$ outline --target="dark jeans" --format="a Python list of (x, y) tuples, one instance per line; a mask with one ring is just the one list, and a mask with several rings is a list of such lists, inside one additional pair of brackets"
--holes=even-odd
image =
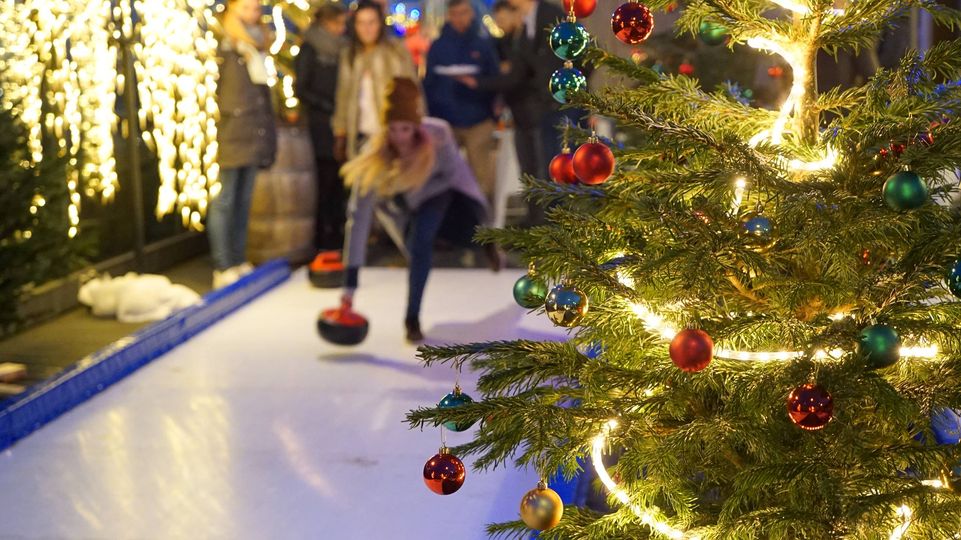
[(209, 204), (207, 218), (207, 231), (214, 265), (217, 270), (223, 270), (242, 264), (247, 260), (245, 255), (249, 215), (253, 190), (258, 168), (252, 166), (239, 168), (221, 169), (220, 174), (221, 191)]
[[(550, 159), (545, 160), (542, 145), (541, 129), (537, 127), (515, 127), (514, 140), (520, 173), (542, 179), (547, 178), (548, 172), (547, 167)], [(527, 202), (528, 210), (525, 225), (532, 226), (544, 223), (544, 213), (542, 207), (531, 201)]]
[(315, 223), (314, 246), (317, 250), (334, 250), (341, 249), (343, 245), (346, 207), (346, 197), (342, 179), (339, 174), (340, 163), (332, 159), (324, 158), (317, 158), (316, 163), (317, 193), (317, 205), (315, 215)]
[[(408, 299), (406, 315), (407, 320), (418, 318), (427, 281), (432, 265), (433, 249), (434, 243), (454, 195), (448, 190), (424, 202), (417, 210), (412, 213), (407, 235), (406, 243), (409, 255)], [(346, 278), (346, 288), (357, 288), (359, 280), (359, 268), (348, 268)]]
[[(565, 120), (573, 126), (577, 126), (581, 118), (584, 114), (584, 111), (576, 109), (565, 109), (552, 111), (542, 116), (541, 125), (541, 143), (543, 152), (542, 163), (543, 170), (546, 172), (550, 162), (562, 149), (563, 129), (556, 126), (564, 124)], [(572, 152), (577, 149), (572, 145)]]
[[(562, 138), (563, 130), (555, 127), (564, 123), (565, 119), (573, 125), (577, 125), (579, 118), (583, 115), (583, 111), (576, 110), (550, 111), (543, 115), (539, 126), (528, 128), (515, 127), (515, 148), (517, 155), (520, 169), (523, 174), (529, 174), (541, 179), (549, 179), (549, 163), (562, 149)], [(528, 214), (524, 225), (531, 226), (542, 225), (545, 221), (545, 209), (533, 201), (528, 201)]]

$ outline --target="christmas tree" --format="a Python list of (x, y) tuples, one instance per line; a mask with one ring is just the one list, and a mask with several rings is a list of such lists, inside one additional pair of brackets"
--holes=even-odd
[(68, 238), (68, 232), (72, 225), (69, 212), (70, 200), (66, 178), (66, 159), (53, 153), (37, 163), (31, 162), (26, 129), (14, 116), (13, 111), (0, 107), (0, 259), (2, 266), (0, 273), (0, 336), (12, 330), (21, 322), (18, 313), (18, 301), (27, 288), (68, 274), (83, 264), (82, 255), (86, 253), (85, 244), (76, 238)]
[[(588, 59), (637, 80), (640, 87), (587, 93), (578, 78), (559, 73), (551, 83), (555, 96), (645, 133), (614, 157), (602, 143), (587, 139), (571, 159), (578, 184), (527, 179), (528, 195), (549, 208), (549, 224), (535, 228), (483, 231), (480, 238), (519, 249), (533, 265), (514, 289), (519, 303), (571, 330), (567, 342), (506, 341), (421, 348), (422, 361), (480, 373), (473, 400), (455, 399), (408, 413), (411, 427), (477, 427), (470, 442), (440, 453), (425, 466), (426, 481), (464, 482), (459, 458), (471, 456), (479, 470), (510, 463), (534, 468), (546, 479), (559, 469), (571, 476), (585, 466), (595, 469), (614, 511), (606, 515), (575, 507), (560, 509), (548, 488), (520, 494), (522, 520), (489, 527), (494, 536), (520, 538), (539, 528), (543, 539), (701, 538), (706, 539), (958, 538), (961, 524), (961, 286), (961, 217), (948, 201), (958, 193), (955, 171), (961, 164), (961, 124), (953, 119), (961, 101), (961, 41), (944, 42), (906, 56), (897, 68), (879, 71), (864, 87), (818, 92), (814, 75), (816, 52), (864, 48), (912, 8), (925, 9), (940, 25), (957, 26), (960, 13), (926, 0), (860, 0), (840, 9), (826, 0), (693, 0), (676, 22), (681, 32), (720, 32), (729, 45), (741, 43), (781, 58), (793, 80), (790, 94), (780, 110), (752, 109), (723, 92), (704, 92), (693, 78), (664, 75), (598, 50), (576, 52), (577, 36), (553, 47), (566, 61)], [(652, 21), (646, 6), (629, 2), (614, 12), (613, 29), (621, 40), (645, 39)], [(619, 455), (613, 466), (601, 458)]]

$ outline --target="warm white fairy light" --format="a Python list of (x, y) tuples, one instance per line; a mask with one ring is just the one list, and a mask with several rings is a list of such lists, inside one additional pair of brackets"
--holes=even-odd
[[(68, 157), (65, 174), (68, 191), (68, 237), (77, 235), (82, 190), (109, 200), (113, 197), (117, 186), (112, 132), (116, 122), (114, 111), (116, 92), (112, 82), (116, 76), (117, 48), (109, 39), (112, 31), (110, 2), (86, 2), (78, 0), (4, 0), (0, 6), (0, 26), (2, 30), (0, 62), (2, 73), (3, 106), (14, 113), (27, 130), (27, 141), (32, 163), (40, 163), (46, 151)], [(44, 128), (57, 139), (56, 147), (43, 148)]]
[(799, 2), (795, 2), (791, 0), (771, 0), (773, 3), (791, 11), (797, 13), (801, 15), (807, 15), (811, 13), (811, 9), (806, 5)]
[(699, 540), (699, 537), (686, 535), (683, 531), (674, 528), (669, 525), (658, 520), (652, 512), (659, 512), (658, 508), (645, 509), (635, 504), (631, 503), (629, 495), (613, 481), (603, 464), (603, 455), (608, 435), (618, 424), (616, 420), (610, 420), (603, 427), (601, 433), (594, 438), (592, 446), (592, 460), (597, 476), (610, 493), (623, 504), (629, 506), (634, 513), (640, 518), (642, 522), (661, 534), (673, 540), (687, 539), (692, 540)]
[[(791, 67), (793, 75), (793, 81), (789, 95), (781, 107), (773, 125), (770, 129), (761, 131), (749, 140), (749, 145), (753, 147), (765, 141), (769, 141), (773, 144), (781, 144), (788, 121), (803, 99), (806, 92), (804, 85), (807, 73), (807, 68), (801, 60), (804, 52), (800, 45), (793, 43), (782, 43), (766, 37), (756, 36), (747, 39), (747, 44), (753, 48), (777, 54), (783, 58)], [(837, 153), (829, 147), (822, 158), (810, 162), (797, 159), (791, 159), (784, 164), (790, 169), (797, 171), (816, 171), (834, 167), (838, 157)], [(807, 7), (785, 0), (774, 2), (800, 14), (811, 12)]]
[(732, 213), (737, 214), (742, 203), (747, 184), (746, 178), (742, 177), (737, 177), (735, 181), (734, 198), (732, 202)]
[(279, 54), (286, 40), (286, 28), (283, 16), (283, 9), (281, 5), (274, 5), (272, 12), (272, 17), (275, 29), (275, 39), (270, 47), (269, 51), (271, 55), (275, 55)]
[(284, 103), (287, 108), (295, 108), (299, 104), (299, 100), (296, 97), (294, 90), (294, 81), (293, 77), (289, 75), (285, 75), (282, 79), (282, 94), (284, 99)]
[[(116, 99), (126, 80), (117, 71), (120, 39), (132, 40), (140, 105), (139, 119), (145, 143), (158, 154), (160, 182), (157, 211), (158, 217), (179, 209), (184, 215), (184, 224), (197, 228), (206, 205), (207, 192), (216, 178), (216, 40), (206, 28), (212, 18), (207, 0), (139, 0), (133, 3), (104, 0), (1, 0), (0, 13), (3, 107), (13, 111), (28, 131), (28, 146), (34, 164), (42, 160), (46, 150), (67, 156), (66, 180), (69, 197), (67, 236), (76, 236), (79, 225), (81, 193), (110, 200), (118, 188), (114, 142), (117, 130)], [(44, 129), (56, 138), (56, 147), (43, 148)]]
[(155, 211), (158, 218), (173, 212), (178, 212), (185, 227), (200, 229), (210, 189), (217, 182), (218, 170), (216, 163), (216, 118), (218, 114), (216, 99), (216, 82), (218, 71), (216, 60), (217, 42), (212, 32), (206, 28), (206, 12), (209, 8), (205, 0), (137, 0), (134, 5), (140, 19), (138, 27), (140, 41), (135, 48), (138, 92), (141, 103), (139, 120), (144, 140), (157, 155), (160, 179), (157, 205)]
[(913, 512), (908, 506), (902, 504), (896, 511), (897, 516), (902, 519), (902, 523), (895, 528), (889, 536), (889, 540), (901, 540), (911, 524), (911, 520)]
[[(713, 354), (714, 358), (733, 360), (757, 362), (788, 361), (805, 357), (807, 353), (800, 351), (744, 351), (721, 348), (716, 348)], [(670, 342), (679, 332), (671, 323), (648, 306), (642, 303), (635, 302), (630, 304), (631, 311), (641, 319), (642, 323), (649, 332), (659, 336), (662, 340)], [(932, 359), (938, 356), (939, 352), (937, 345), (901, 346), (899, 353), (902, 358)], [(826, 350), (820, 349), (813, 353), (814, 358), (820, 360), (837, 359), (842, 357), (846, 352), (841, 349)], [(845, 317), (844, 313), (833, 317)]]
[[(655, 515), (661, 511), (655, 506), (645, 509), (636, 504), (631, 503), (628, 493), (619, 486), (611, 477), (603, 463), (603, 457), (609, 435), (618, 425), (617, 420), (613, 419), (605, 423), (600, 432), (593, 438), (591, 456), (594, 469), (597, 476), (606, 489), (619, 501), (626, 506), (646, 524), (657, 532), (673, 540), (699, 540), (698, 536), (690, 535), (663, 522), (659, 521)], [(902, 505), (895, 510), (897, 517), (901, 519), (901, 523), (894, 528), (889, 536), (889, 540), (902, 540), (912, 522), (913, 511), (907, 505)], [(925, 480), (920, 483), (926, 486), (942, 489), (946, 487), (940, 480)], [(954, 538), (961, 538), (957, 534)]]

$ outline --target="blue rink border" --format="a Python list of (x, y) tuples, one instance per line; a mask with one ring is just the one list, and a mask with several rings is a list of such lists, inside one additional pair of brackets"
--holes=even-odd
[(0, 403), (0, 450), (5, 449), (143, 366), (191, 338), (216, 322), (289, 278), (292, 272), (286, 260), (278, 259), (264, 264), (230, 286), (213, 291), (204, 296), (200, 303), (175, 313), (166, 319), (150, 325), (88, 356), (51, 378), (32, 387), (22, 394)]

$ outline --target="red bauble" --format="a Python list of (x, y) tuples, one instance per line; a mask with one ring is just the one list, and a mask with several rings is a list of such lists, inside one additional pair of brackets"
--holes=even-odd
[(624, 43), (634, 45), (645, 41), (653, 31), (654, 25), (653, 15), (647, 7), (639, 2), (629, 1), (618, 7), (611, 16), (611, 23), (613, 32), (618, 39)]
[(681, 64), (678, 68), (678, 72), (683, 75), (688, 76), (692, 76), (696, 70), (692, 64), (686, 62)]
[[(573, 0), (574, 15), (578, 18), (582, 18), (590, 16), (595, 11), (596, 5), (596, 0)], [(569, 14), (571, 10), (571, 0), (563, 0), (563, 5), (565, 14)]]
[(462, 461), (448, 452), (446, 448), (442, 448), (439, 453), (430, 458), (425, 464), (423, 474), (425, 483), (430, 490), (441, 495), (447, 495), (455, 493), (463, 485), (466, 475), (466, 470)]
[(678, 2), (674, 1), (666, 5), (665, 8), (666, 13), (671, 13), (678, 9), (679, 5), (678, 6)]
[(900, 143), (895, 142), (890, 144), (889, 148), (891, 153), (895, 157), (900, 157), (903, 153), (906, 148), (906, 144)]
[(823, 428), (831, 419), (833, 415), (833, 400), (831, 394), (818, 385), (812, 384), (805, 384), (795, 388), (789, 395), (787, 399), (787, 408), (790, 419), (795, 424), (805, 430), (817, 430)]
[(670, 343), (669, 352), (671, 359), (678, 368), (686, 372), (697, 372), (703, 370), (710, 363), (713, 353), (713, 341), (706, 332), (696, 329), (686, 329), (679, 332)]
[(573, 184), (577, 182), (577, 177), (574, 171), (573, 164), (573, 155), (568, 151), (556, 155), (551, 161), (549, 167), (549, 172), (551, 177), (555, 182), (563, 184)]
[(573, 169), (578, 179), (582, 182), (589, 185), (596, 185), (605, 182), (613, 172), (615, 161), (614, 155), (606, 145), (598, 142), (585, 142), (577, 149), (573, 157)]
[(767, 71), (769, 76), (773, 78), (779, 78), (783, 75), (784, 69), (780, 66), (773, 66), (769, 67)]

